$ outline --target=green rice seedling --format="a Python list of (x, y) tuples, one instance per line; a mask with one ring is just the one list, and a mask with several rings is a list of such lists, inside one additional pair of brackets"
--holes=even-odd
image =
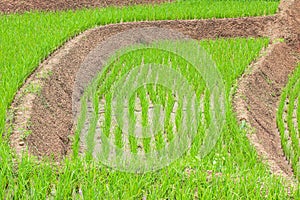
[(129, 123), (130, 121), (129, 128), (129, 132), (133, 134), (134, 134), (134, 131), (136, 122), (135, 107), (135, 102), (137, 97), (136, 94), (132, 94), (134, 95), (129, 99), (128, 108), (129, 106), (129, 116), (130, 120)]
[(110, 132), (112, 119), (111, 113), (112, 115), (112, 109), (111, 105), (112, 97), (111, 93), (106, 93), (105, 98), (105, 115), (104, 130), (104, 134), (108, 137), (110, 134)]
[(291, 137), (293, 141), (294, 147), (295, 150), (298, 146), (299, 148), (299, 139), (300, 139), (297, 133), (297, 131), (295, 127), (296, 125), (294, 122), (294, 118), (297, 122), (297, 124), (299, 123), (297, 120), (297, 111), (296, 104), (298, 107), (296, 99), (299, 98), (300, 88), (300, 81), (298, 80), (292, 91), (292, 94), (290, 100), (292, 103), (289, 104), (288, 108), (288, 110), (289, 108), (288, 115), (292, 116), (287, 118), (289, 119), (290, 117), (290, 123), (288, 119), (289, 128), (291, 131)]
[(179, 132), (180, 132), (180, 129), (182, 125), (182, 116), (183, 104), (183, 100), (181, 99), (180, 98), (178, 102), (177, 100), (178, 105), (175, 116), (175, 121), (176, 131)]
[(287, 94), (288, 92), (286, 87), (285, 89), (283, 89), (281, 96), (281, 100), (279, 106), (277, 114), (277, 126), (279, 130), (281, 138), (282, 147), (285, 153), (286, 152), (288, 151), (286, 146), (288, 138), (285, 135), (285, 130), (283, 118), (282, 119), (283, 115), (285, 102), (286, 97), (287, 99)]
[(138, 90), (138, 96), (141, 102), (142, 112), (142, 125), (143, 127), (147, 127), (148, 125), (148, 114), (149, 104), (146, 94), (145, 88), (143, 87)]
[(164, 107), (168, 106), (166, 105), (167, 101), (167, 92), (165, 88), (166, 87), (161, 86), (157, 88), (159, 88), (159, 94), (161, 98), (159, 99), (161, 99), (161, 103), (163, 107)]
[(300, 97), (298, 96), (297, 111), (297, 115), (298, 129), (298, 136), (300, 139)]
[(89, 125), (88, 134), (86, 135), (87, 149), (86, 157), (88, 160), (91, 159), (93, 150), (95, 145), (95, 138), (97, 123), (98, 118), (99, 102), (99, 98), (96, 92), (96, 97), (90, 100), (93, 101), (93, 108), (92, 117)]
[(136, 154), (137, 152), (138, 145), (137, 142), (137, 138), (132, 135), (129, 135), (129, 142), (130, 150), (131, 152)]
[(204, 99), (204, 113), (206, 125), (209, 125), (211, 121), (211, 117), (209, 113), (210, 113), (210, 92), (207, 90), (205, 90)]
[(114, 131), (115, 135), (115, 144), (118, 148), (122, 148), (123, 146), (123, 141), (122, 136), (123, 138), (122, 134), (123, 136), (122, 131), (123, 130), (119, 128), (121, 127), (116, 127)]
[(86, 91), (85, 95), (82, 97), (81, 102), (81, 110), (80, 114), (78, 118), (78, 122), (76, 127), (72, 150), (73, 150), (73, 157), (76, 159), (79, 153), (80, 143), (80, 135), (84, 125), (85, 119), (86, 121), (87, 113), (87, 96), (89, 93), (89, 91)]
[(174, 96), (173, 95), (172, 91), (168, 91), (167, 96), (167, 100), (165, 110), (165, 120), (164, 125), (165, 123), (165, 129), (171, 122), (172, 124), (171, 119), (171, 115), (173, 111), (174, 107), (176, 101)]
[(156, 133), (154, 137), (155, 141), (155, 149), (158, 151), (162, 150), (163, 147), (164, 149), (165, 145), (165, 144), (162, 131), (161, 129), (158, 133)]
[(157, 103), (155, 90), (154, 87), (155, 87), (154, 84), (148, 84), (150, 85), (146, 85), (146, 86), (147, 96), (148, 94), (150, 101), (153, 103), (151, 104), (155, 104)]

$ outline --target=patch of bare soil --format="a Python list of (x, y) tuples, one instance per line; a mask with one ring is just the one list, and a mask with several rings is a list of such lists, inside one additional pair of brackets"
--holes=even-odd
[(96, 7), (100, 8), (110, 6), (112, 5), (117, 6), (123, 6), (137, 4), (149, 4), (166, 2), (170, 2), (173, 0), (24, 0), (26, 1), (20, 0), (0, 0), (0, 12), (5, 14), (10, 13), (23, 13), (23, 12), (36, 10), (41, 11), (45, 11), (68, 10), (73, 10), (83, 8), (96, 8)]
[[(299, 13), (299, 1), (283, 1), (280, 6), (281, 11), (275, 16), (245, 18), (235, 19), (160, 21), (152, 22), (138, 22), (104, 26), (88, 31), (68, 42), (45, 61), (27, 81), (17, 95), (13, 104), (14, 114), (14, 123), (10, 146), (20, 152), (27, 146), (31, 154), (39, 156), (48, 156), (53, 155), (56, 159), (66, 155), (70, 152), (72, 142), (69, 137), (74, 135), (74, 120), (72, 110), (72, 95), (77, 72), (87, 56), (100, 42), (104, 42), (108, 37), (133, 28), (156, 27), (175, 30), (194, 39), (229, 37), (271, 37), (273, 42), (267, 50), (266, 55), (253, 64), (250, 68), (252, 72), (242, 77), (234, 103), (240, 120), (247, 120), (256, 130), (255, 134), (248, 135), (250, 139), (262, 156), (267, 158), (271, 166), (272, 171), (290, 175), (292, 171), (290, 166), (287, 162), (280, 147), (280, 140), (276, 125), (276, 110), (282, 88), (286, 84), (288, 75), (296, 65), (299, 49)], [(42, 88), (40, 92), (35, 94), (23, 92), (33, 81), (37, 81)], [(285, 38), (286, 43), (273, 43), (278, 36)], [(24, 138), (24, 131), (31, 131), (28, 137)], [(83, 79), (83, 82), (91, 81)]]

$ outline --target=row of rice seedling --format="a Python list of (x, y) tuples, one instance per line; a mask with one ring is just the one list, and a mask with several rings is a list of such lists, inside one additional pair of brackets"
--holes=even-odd
[(300, 65), (294, 73), (290, 78), (288, 83), (286, 87), (283, 91), (277, 114), (277, 123), (281, 138), (282, 147), (287, 158), (291, 164), (295, 174), (300, 181), (300, 116), (300, 72)]

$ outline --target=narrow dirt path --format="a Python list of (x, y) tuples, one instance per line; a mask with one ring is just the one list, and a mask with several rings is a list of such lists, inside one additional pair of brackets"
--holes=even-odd
[[(269, 27), (268, 33), (273, 41), (266, 50), (261, 58), (252, 64), (249, 68), (251, 72), (242, 76), (239, 81), (237, 93), (234, 99), (234, 105), (239, 121), (246, 120), (255, 130), (254, 134), (249, 134), (248, 137), (264, 160), (269, 164), (272, 172), (276, 174), (281, 174), (288, 177), (293, 177), (293, 172), (291, 167), (286, 159), (282, 149), (280, 137), (276, 123), (276, 114), (280, 97), (283, 87), (287, 84), (288, 76), (295, 68), (299, 61), (300, 45), (300, 1), (283, 1), (280, 5), (280, 10), (275, 21)], [(276, 38), (284, 38), (285, 42), (276, 41)]]

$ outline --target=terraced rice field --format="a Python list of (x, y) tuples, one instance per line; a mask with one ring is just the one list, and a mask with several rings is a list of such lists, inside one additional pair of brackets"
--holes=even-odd
[(299, 22), (300, 4), (298, 0), (216, 1), (205, 0), (167, 1), (74, 1), (61, 0), (47, 4), (42, 1), (29, 1), (23, 4), (8, 0), (0, 3), (0, 135), (0, 199), (299, 199), (300, 147), (300, 98), (299, 63), (300, 53)]

